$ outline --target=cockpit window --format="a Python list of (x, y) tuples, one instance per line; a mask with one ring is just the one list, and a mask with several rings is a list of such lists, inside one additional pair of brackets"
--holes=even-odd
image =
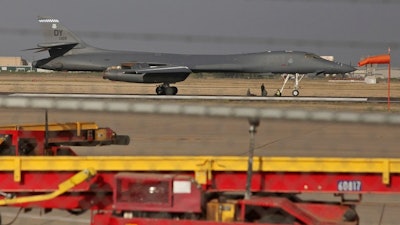
[(315, 54), (306, 53), (305, 56), (307, 58), (321, 59), (321, 57)]

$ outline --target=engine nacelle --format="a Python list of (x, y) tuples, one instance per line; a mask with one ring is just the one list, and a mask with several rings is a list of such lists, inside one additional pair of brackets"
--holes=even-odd
[(136, 70), (128, 69), (127, 70), (121, 69), (113, 69), (105, 72), (103, 78), (115, 81), (131, 82), (136, 83), (174, 83), (183, 81), (189, 76), (190, 72), (186, 71), (178, 71), (180, 70), (172, 71), (171, 70), (167, 71), (161, 70), (157, 71), (157, 70), (149, 72), (142, 73)]

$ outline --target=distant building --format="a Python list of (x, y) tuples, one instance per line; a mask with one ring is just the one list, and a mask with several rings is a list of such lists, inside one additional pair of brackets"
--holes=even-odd
[(0, 71), (15, 72), (25, 72), (32, 71), (32, 66), (28, 64), (26, 60), (21, 57), (20, 57), (0, 56)]
[(27, 64), (26, 60), (22, 59), (22, 57), (14, 57), (0, 56), (0, 66), (20, 66), (27, 65)]

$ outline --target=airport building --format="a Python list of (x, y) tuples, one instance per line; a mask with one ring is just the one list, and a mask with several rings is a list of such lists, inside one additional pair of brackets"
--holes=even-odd
[(0, 72), (28, 72), (32, 71), (32, 66), (28, 64), (28, 62), (24, 59), (22, 57), (4, 56), (0, 56)]

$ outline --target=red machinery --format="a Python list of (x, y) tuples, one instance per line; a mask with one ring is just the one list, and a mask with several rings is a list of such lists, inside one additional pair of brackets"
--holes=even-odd
[(111, 128), (99, 128), (96, 123), (88, 122), (72, 122), (70, 123), (55, 123), (44, 125), (40, 124), (28, 125), (18, 125), (0, 126), (0, 155), (76, 155), (74, 151), (67, 146), (84, 146), (107, 145), (129, 145), (129, 136), (121, 135), (117, 135)]
[[(54, 157), (39, 156), (35, 157), (0, 157), (0, 188), (1, 194), (0, 205), (27, 208), (40, 207), (50, 211), (54, 209), (65, 209), (74, 214), (78, 214), (92, 209), (92, 225), (113, 225), (128, 224), (147, 225), (151, 224), (164, 225), (248, 225), (253, 223), (274, 224), (358, 224), (359, 219), (355, 209), (357, 201), (345, 201), (346, 195), (357, 196), (366, 193), (400, 193), (400, 159), (326, 158), (292, 158), (254, 157), (253, 172), (250, 185), (251, 197), (244, 197), (247, 175), (247, 157), (183, 157), (103, 157), (99, 156), (93, 157), (66, 156)], [(342, 198), (334, 202), (301, 200), (297, 193), (327, 193), (340, 194)]]

